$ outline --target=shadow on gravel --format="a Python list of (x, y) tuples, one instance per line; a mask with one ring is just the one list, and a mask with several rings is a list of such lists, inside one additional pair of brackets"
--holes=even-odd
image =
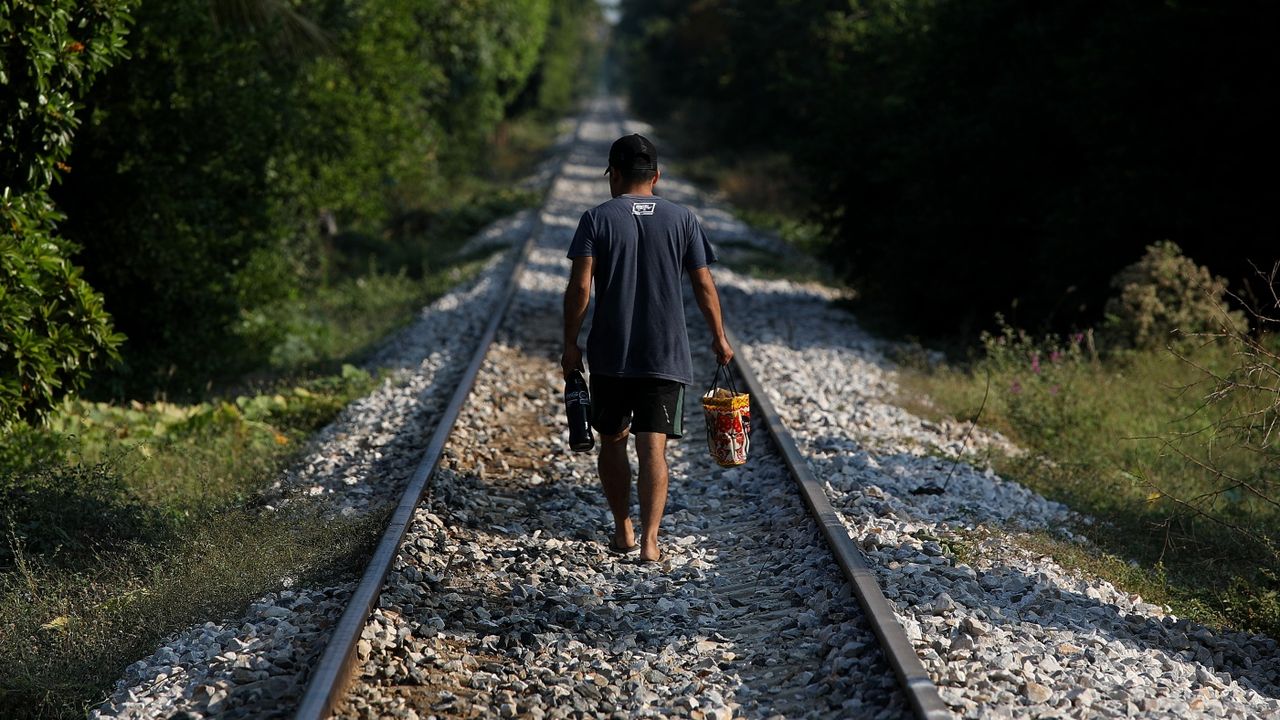
[[(1280, 649), (1275, 641), (1260, 635), (1212, 629), (1185, 619), (1175, 621), (1147, 615), (1085, 594), (1098, 591), (1063, 588), (1064, 580), (1005, 564), (983, 570), (971, 569), (940, 557), (927, 557), (915, 543), (875, 544), (864, 548), (890, 598), (913, 608), (937, 603), (942, 592), (963, 609), (959, 615), (971, 615), (1021, 636), (1027, 633), (1017, 627), (1031, 622), (1060, 635), (1039, 638), (1049, 646), (1049, 654), (1028, 649), (1028, 658), (1014, 657), (1006, 668), (991, 668), (989, 661), (970, 657), (968, 647), (951, 654), (950, 629), (930, 638), (934, 649), (947, 665), (967, 670), (971, 678), (1010, 669), (1019, 673), (1025, 659), (1042, 670), (1047, 662), (1067, 667), (1075, 661), (1123, 667), (1125, 658), (1140, 653), (1161, 666), (1156, 676), (1182, 663), (1193, 676), (1191, 687), (1223, 688), (1231, 679), (1267, 697), (1280, 698)], [(1017, 484), (988, 475), (968, 465), (925, 456), (868, 453), (848, 438), (833, 434), (815, 441), (808, 460), (816, 476), (836, 489), (836, 509), (858, 525), (870, 518), (907, 519), (917, 510), (931, 522), (986, 522), (1005, 526), (1017, 524), (1016, 508), (1041, 507), (1033, 492)], [(908, 491), (931, 480), (941, 486), (949, 475), (952, 479), (946, 495), (913, 497)], [(1138, 686), (1155, 690), (1158, 677), (1145, 677), (1138, 666)], [(1031, 524), (1043, 527), (1054, 523), (1054, 512), (1048, 512)], [(936, 614), (950, 617), (957, 610), (939, 608)], [(862, 545), (872, 533), (854, 539)], [(867, 491), (871, 484), (885, 492)], [(888, 563), (900, 564), (890, 571)], [(1124, 687), (1124, 677), (1115, 684)]]
[[(1184, 618), (1176, 621), (1122, 610), (1119, 606), (1053, 585), (1042, 574), (1030, 575), (1018, 568), (1001, 565), (982, 572), (977, 584), (986, 592), (978, 598), (986, 601), (987, 615), (994, 624), (1011, 626), (1021, 623), (1035, 623), (1049, 629), (1069, 631), (1079, 637), (1080, 655), (1091, 663), (1095, 662), (1095, 648), (1117, 643), (1132, 651), (1160, 653), (1171, 661), (1193, 665), (1196, 677), (1193, 685), (1220, 688), (1226, 684), (1219, 675), (1224, 675), (1265, 696), (1280, 699), (1280, 649), (1275, 641), (1263, 636), (1231, 631), (1217, 631)], [(1161, 663), (1167, 671), (1170, 665), (1161, 659)], [(1259, 654), (1259, 646), (1269, 651)]]

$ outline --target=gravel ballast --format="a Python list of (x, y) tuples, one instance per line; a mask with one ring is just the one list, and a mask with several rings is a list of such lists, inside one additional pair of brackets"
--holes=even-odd
[[(560, 398), (560, 306), (568, 270), (566, 232), (546, 232), (520, 280), (519, 291), (446, 449), (447, 468), (436, 473), (429, 501), (419, 511), (359, 648), (362, 673), (338, 714), (345, 717), (668, 717), (904, 717), (905, 704), (872, 636), (778, 457), (762, 434), (756, 434), (753, 461), (747, 468), (723, 470), (706, 453), (700, 406), (692, 396), (686, 404), (687, 437), (670, 445), (671, 493), (661, 542), (666, 561), (654, 567), (606, 551), (612, 524), (596, 479), (594, 455), (567, 451)], [(621, 128), (611, 121), (612, 104), (600, 103), (585, 124), (542, 218), (549, 228), (573, 228), (583, 209), (608, 198), (597, 166)], [(710, 377), (715, 362), (701, 342), (694, 356), (698, 374)]]
[[(336, 516), (357, 517), (382, 510), (395, 501), (417, 464), (443, 409), (448, 402), (502, 291), (514, 260), (514, 250), (536, 227), (537, 211), (525, 211), (491, 224), (468, 242), (461, 252), (470, 253), (486, 248), (499, 250), (476, 275), (424, 308), (415, 322), (388, 338), (364, 366), (371, 371), (385, 371), (385, 379), (376, 391), (346, 407), (335, 421), (311, 438), (304, 456), (264, 493), (264, 512), (283, 512), (304, 503)], [(128, 666), (108, 701), (90, 713), (90, 717), (157, 718), (185, 712), (199, 717), (262, 718), (290, 716), (304, 688), (308, 670), (318, 659), (354, 585), (347, 583), (325, 588), (289, 587), (256, 599), (241, 618), (211, 620), (177, 634), (151, 655)], [(571, 136), (567, 132), (557, 145), (557, 154), (532, 176), (543, 184), (556, 172)]]
[[(608, 197), (600, 162), (619, 130), (616, 101), (601, 100), (586, 115), (541, 214), (515, 217), (489, 231), (517, 243), (540, 223), (546, 228), (520, 283), (515, 305), (489, 355), (360, 647), (360, 674), (342, 708), (344, 717), (902, 716), (904, 706), (874, 642), (762, 431), (757, 430), (748, 467), (725, 471), (706, 460), (694, 385), (686, 438), (671, 445), (672, 485), (663, 537), (665, 566), (641, 566), (605, 551), (610, 525), (591, 459), (565, 449), (558, 368), (560, 301), (569, 266), (563, 254), (581, 212)], [(832, 303), (838, 292), (820, 284), (756, 279), (716, 267), (727, 322), (843, 521), (873, 567), (920, 657), (958, 717), (1280, 718), (1280, 650), (1272, 639), (1200, 627), (1097, 579), (1080, 575), (1007, 542), (1004, 531), (1065, 526), (1071, 511), (978, 465), (939, 459), (938, 454), (963, 455), (961, 426), (926, 422), (893, 405), (895, 373), (884, 346)], [(440, 299), (384, 349), (376, 364), (398, 370), (378, 391), (348, 408), (273, 492), (279, 505), (320, 498), (336, 513), (362, 513), (390, 499), (413, 467), (465, 359), (496, 295), (510, 253), (494, 258), (477, 279)], [(98, 717), (287, 717), (350, 587), (286, 589), (259, 599), (243, 617), (194, 626), (131, 667)], [(698, 210), (714, 243), (730, 238), (778, 251), (777, 241), (754, 233), (692, 186), (664, 174), (659, 192)], [(710, 377), (709, 337), (689, 301), (696, 370)], [(993, 530), (959, 561), (949, 549), (976, 529)], [(909, 491), (950, 477), (945, 495), (914, 495)], [(1007, 442), (986, 435), (977, 444)], [(651, 132), (629, 122), (625, 131)]]

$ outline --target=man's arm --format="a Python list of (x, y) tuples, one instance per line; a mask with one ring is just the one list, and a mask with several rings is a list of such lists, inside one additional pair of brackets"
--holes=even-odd
[(575, 370), (583, 370), (582, 354), (578, 344), (578, 337), (589, 305), (594, 261), (592, 256), (574, 257), (570, 277), (564, 298), (564, 350), (562, 356), (562, 368), (566, 378)]
[(704, 266), (691, 272), (690, 277), (697, 304), (713, 337), (712, 348), (720, 365), (726, 365), (732, 360), (734, 353), (725, 336), (722, 320), (720, 304), (717, 291), (709, 268)]

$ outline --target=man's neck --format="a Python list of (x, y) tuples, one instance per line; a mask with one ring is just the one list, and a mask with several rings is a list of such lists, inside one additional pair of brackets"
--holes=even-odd
[(623, 189), (618, 196), (626, 195), (647, 196), (645, 197), (653, 196), (652, 186), (646, 185)]

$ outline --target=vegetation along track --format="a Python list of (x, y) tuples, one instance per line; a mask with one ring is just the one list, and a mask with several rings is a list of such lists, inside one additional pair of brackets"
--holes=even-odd
[[(592, 454), (571, 454), (562, 436), (559, 369), (560, 298), (568, 271), (563, 250), (582, 210), (606, 197), (600, 170), (610, 141), (628, 130), (615, 100), (601, 98), (585, 114), (563, 166), (503, 302), (394, 519), (308, 687), (298, 717), (444, 716), (616, 717), (681, 715), (694, 717), (785, 716), (944, 717), (948, 714), (908, 645), (880, 596), (869, 623), (790, 479), (791, 468), (757, 423), (751, 461), (745, 468), (721, 470), (705, 454), (698, 403), (686, 409), (689, 434), (671, 447), (672, 485), (662, 539), (666, 560), (659, 568), (612, 555), (605, 548), (611, 523), (598, 491)], [(864, 567), (845, 567), (860, 592), (880, 593)], [(826, 518), (824, 530), (860, 559), (837, 519)], [(695, 339), (696, 371), (710, 377), (714, 359)], [(871, 629), (877, 622), (892, 649), (888, 663)], [(893, 671), (910, 681), (904, 694)]]

